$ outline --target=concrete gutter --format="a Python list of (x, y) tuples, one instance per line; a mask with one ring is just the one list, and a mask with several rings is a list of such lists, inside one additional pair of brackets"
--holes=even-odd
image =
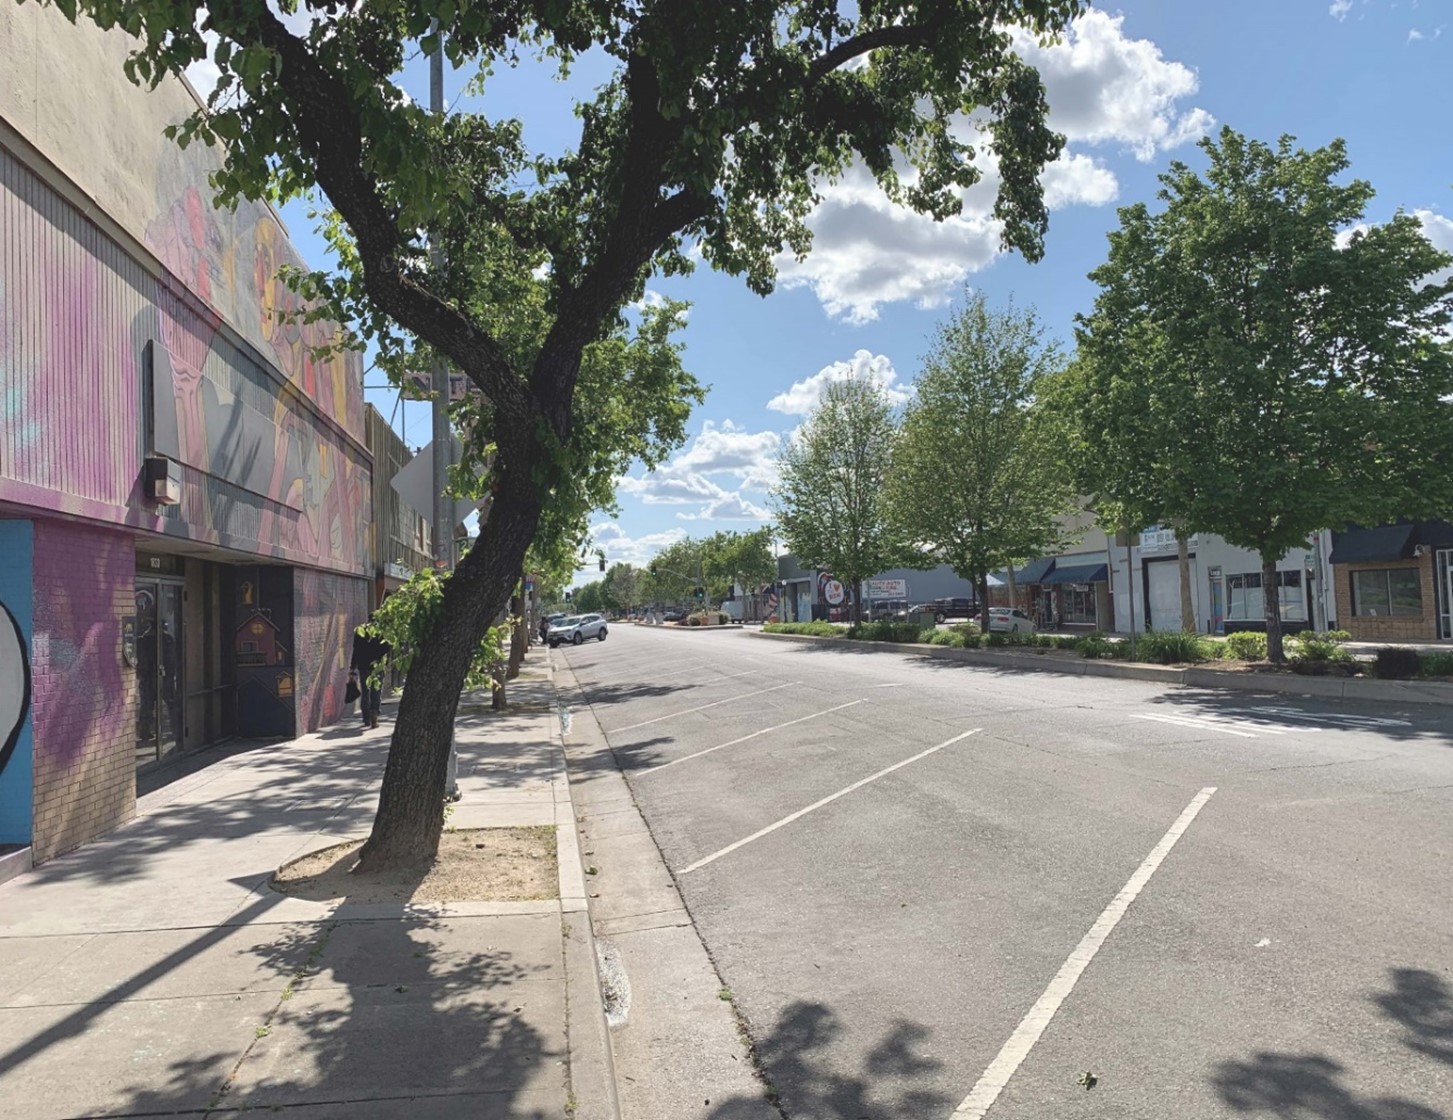
[(1259, 692), (1271, 692), (1349, 700), (1406, 704), (1411, 703), (1453, 705), (1453, 684), (1422, 681), (1392, 681), (1228, 671), (1194, 666), (1180, 667), (1079, 658), (1066, 658), (1015, 650), (975, 650), (910, 643), (876, 642), (786, 634), (757, 633), (757, 637), (869, 653), (906, 651), (926, 658), (960, 662), (1005, 670), (1050, 672), (1076, 676), (1091, 676), (1154, 681), (1168, 685)]
[(697, 633), (704, 632), (730, 630), (740, 630), (746, 628), (744, 623), (736, 623), (690, 626), (682, 626), (674, 624), (649, 625), (644, 623), (636, 622), (633, 626), (643, 626), (651, 631)]

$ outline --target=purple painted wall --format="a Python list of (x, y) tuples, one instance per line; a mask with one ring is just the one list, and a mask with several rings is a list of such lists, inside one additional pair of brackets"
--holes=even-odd
[(337, 720), (342, 714), (348, 667), (351, 661), (354, 629), (368, 618), (368, 585), (364, 582), (322, 572), (299, 569), (294, 572), (296, 695), (298, 732), (312, 731)]
[(134, 552), (130, 533), (50, 519), (34, 521), (34, 594), (31, 659), (34, 778), (34, 855), (37, 862), (73, 848), (133, 816), (135, 809), (134, 755), (136, 687), (135, 674), (122, 660), (120, 619), (134, 611)]

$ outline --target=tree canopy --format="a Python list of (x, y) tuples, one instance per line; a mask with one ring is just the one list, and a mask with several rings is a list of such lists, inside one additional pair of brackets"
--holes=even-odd
[(820, 401), (783, 452), (779, 464), (780, 479), (771, 496), (781, 537), (801, 565), (828, 570), (853, 591), (854, 620), (861, 620), (861, 583), (876, 573), (894, 566), (906, 553), (890, 519), (885, 489), (893, 460), (897, 434), (894, 408), (882, 386), (864, 377), (830, 382)]
[(970, 296), (937, 330), (905, 415), (887, 485), (886, 506), (898, 538), (913, 542), (921, 567), (943, 562), (978, 588), (986, 633), (988, 628), (988, 573), (1049, 551), (1060, 543), (1062, 517), (1077, 504), (1064, 449), (1049, 415), (1037, 407), (1036, 396), (1045, 379), (1060, 368), (1060, 356), (1033, 312), (1009, 306), (1000, 312), (991, 308), (981, 293)]
[[(586, 348), (609, 337), (622, 307), (640, 296), (648, 274), (689, 271), (688, 247), (759, 292), (771, 290), (778, 253), (805, 254), (818, 184), (860, 163), (892, 199), (939, 218), (960, 210), (962, 189), (983, 178), (973, 145), (992, 147), (997, 169), (996, 218), (1006, 245), (1037, 259), (1048, 218), (1038, 174), (1064, 146), (1049, 126), (1042, 82), (1014, 50), (1010, 26), (1054, 35), (1084, 8), (1083, 0), (881, 0), (869, 4), (814, 0), (729, 4), (714, 0), (516, 0), (488, 3), (454, 0), (283, 0), (280, 10), (261, 0), (179, 5), (166, 0), (59, 0), (62, 10), (137, 37), (127, 68), (134, 81), (152, 83), (208, 57), (221, 75), (207, 108), (176, 127), (178, 142), (221, 140), (223, 165), (213, 180), (222, 205), (242, 197), (286, 200), (316, 189), (326, 197), (343, 267), (292, 279), (324, 314), (352, 323), (388, 357), (433, 353), (454, 364), (480, 392), (487, 412), (490, 525), (447, 583), (435, 628), (420, 647), (395, 728), (378, 814), (359, 866), (365, 871), (430, 860), (437, 849), (452, 721), (474, 648), (507, 603), (552, 492), (569, 485), (593, 447), (571, 440), (583, 417), (578, 391)], [(531, 151), (520, 121), (487, 114), (493, 73), (530, 62), (563, 72), (588, 51), (612, 60), (613, 73), (578, 109), (579, 136), (562, 152)], [(396, 84), (406, 62), (417, 52), (443, 51), (451, 66), (468, 72), (480, 99), (444, 115), (427, 112)], [(515, 301), (538, 284), (540, 323), (520, 322)]]
[(1091, 451), (1095, 485), (1134, 515), (1151, 520), (1167, 514), (1261, 554), (1270, 657), (1282, 657), (1275, 562), (1321, 529), (1443, 515), (1453, 502), (1453, 464), (1442, 449), (1453, 444), (1453, 354), (1448, 341), (1453, 315), (1453, 280), (1432, 281), (1453, 259), (1432, 246), (1413, 217), (1400, 212), (1384, 225), (1363, 225), (1373, 188), (1363, 180), (1340, 181), (1350, 164), (1341, 140), (1308, 152), (1284, 136), (1275, 146), (1247, 139), (1228, 128), (1201, 143), (1209, 164), (1204, 176), (1178, 161), (1161, 177), (1163, 210), (1124, 207), (1107, 262), (1090, 275), (1101, 287), (1093, 313), (1081, 319), (1079, 385), (1071, 394), (1084, 425), (1078, 448)]
[(715, 602), (720, 602), (731, 596), (733, 584), (739, 584), (748, 595), (776, 579), (776, 565), (770, 526), (747, 532), (719, 531), (702, 541), (703, 566), (710, 598)]

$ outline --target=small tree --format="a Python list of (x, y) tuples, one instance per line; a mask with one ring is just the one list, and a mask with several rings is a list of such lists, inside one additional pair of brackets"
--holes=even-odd
[(1320, 529), (1442, 515), (1453, 502), (1453, 467), (1443, 449), (1453, 445), (1453, 355), (1446, 340), (1453, 317), (1453, 281), (1428, 282), (1453, 260), (1430, 245), (1415, 218), (1400, 213), (1383, 226), (1360, 227), (1374, 190), (1364, 181), (1336, 182), (1349, 165), (1342, 141), (1308, 152), (1284, 136), (1274, 148), (1228, 130), (1201, 143), (1210, 163), (1204, 178), (1177, 161), (1161, 179), (1164, 210), (1152, 216), (1143, 205), (1124, 209), (1108, 263), (1091, 275), (1103, 288), (1094, 314), (1081, 325), (1092, 370), (1113, 366), (1112, 381), (1149, 405), (1117, 421), (1140, 436), (1144, 470), (1194, 482), (1157, 497), (1183, 525), (1215, 533), (1260, 555), (1269, 658), (1283, 660), (1277, 562)]
[(776, 562), (772, 552), (772, 531), (768, 526), (749, 532), (724, 531), (713, 534), (702, 543), (703, 567), (711, 594), (718, 602), (730, 596), (732, 585), (740, 585), (748, 594), (776, 578)]
[(640, 602), (639, 593), (643, 571), (628, 563), (621, 562), (612, 565), (603, 580), (608, 597), (618, 609), (628, 611)]
[(852, 593), (853, 619), (861, 622), (861, 597), (857, 592), (865, 579), (896, 564), (903, 551), (890, 526), (884, 488), (889, 476), (897, 433), (893, 406), (881, 385), (862, 377), (829, 383), (819, 403), (784, 450), (779, 463), (780, 481), (771, 494), (781, 537), (802, 566), (830, 570)]
[(913, 541), (924, 562), (944, 562), (978, 589), (984, 632), (989, 626), (988, 573), (1058, 546), (1062, 531), (1060, 518), (1075, 507), (1075, 492), (1051, 411), (1036, 408), (1036, 394), (1044, 379), (1059, 367), (1060, 358), (1032, 311), (990, 309), (982, 295), (974, 294), (938, 329), (906, 412), (885, 500), (900, 537)]

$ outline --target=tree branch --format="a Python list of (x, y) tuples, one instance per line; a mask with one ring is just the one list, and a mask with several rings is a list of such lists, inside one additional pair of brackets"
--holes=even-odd
[(815, 85), (832, 72), (858, 57), (871, 51), (887, 47), (922, 47), (931, 45), (937, 35), (929, 26), (909, 25), (884, 27), (862, 33), (844, 41), (817, 58), (810, 64), (806, 84), (809, 88)]
[(362, 169), (365, 143), (361, 124), (350, 89), (322, 65), (303, 40), (290, 33), (280, 19), (262, 4), (214, 4), (211, 8), (213, 25), (238, 42), (252, 40), (275, 52), (282, 62), (277, 80), (284, 93), (301, 142), (311, 156), (318, 183), (354, 233), (363, 267), (365, 288), (378, 306), (413, 334), (428, 339), (459, 366), (502, 413), (520, 417), (528, 409), (522, 383), (498, 342), (443, 299), (404, 273), (401, 260), (404, 239), (375, 182)]

